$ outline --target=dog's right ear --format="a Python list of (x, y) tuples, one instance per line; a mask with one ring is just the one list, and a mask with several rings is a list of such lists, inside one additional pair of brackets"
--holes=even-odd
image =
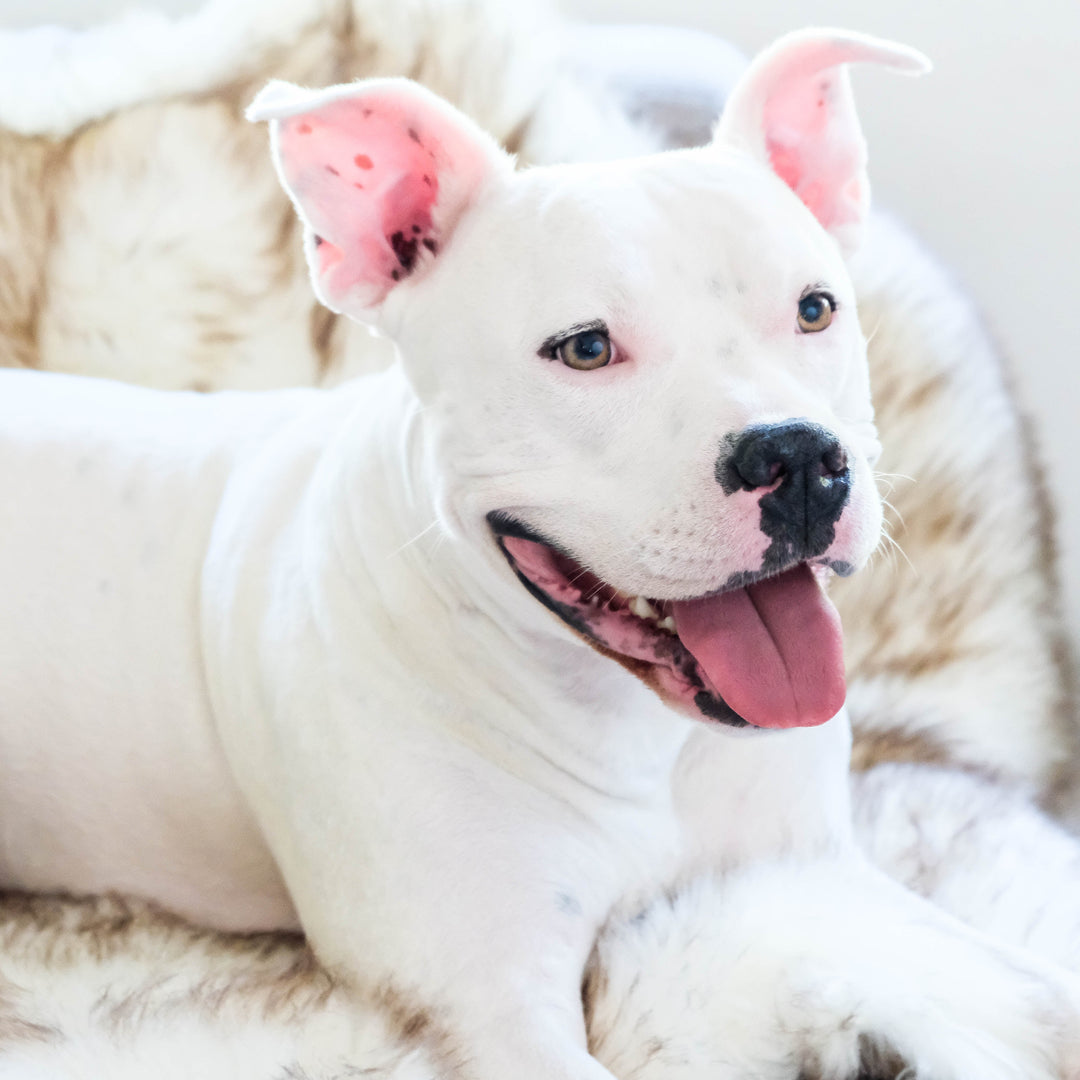
[(261, 91), (247, 111), (248, 120), (270, 120), (273, 158), (282, 183), (305, 225), (305, 249), (316, 294), (330, 309), (369, 322), (377, 321), (379, 307), (392, 289), (423, 269), (444, 248), (457, 222), (484, 183), (494, 175), (512, 170), (513, 160), (473, 122), (433, 93), (406, 79), (374, 79), (314, 92), (274, 80)]

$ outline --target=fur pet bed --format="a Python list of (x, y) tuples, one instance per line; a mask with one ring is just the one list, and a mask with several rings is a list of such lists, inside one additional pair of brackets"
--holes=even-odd
[[(0, 906), (0, 1076), (22, 1080), (429, 1080), (451, 1076), (468, 1051), (449, 1042), (437, 1015), (414, 1011), (386, 989), (375, 988), (363, 1010), (344, 998), (298, 937), (283, 935), (228, 936), (195, 929), (135, 901), (9, 896)], [(843, 866), (824, 858), (811, 866), (778, 862), (688, 882), (640, 911), (616, 913), (600, 937), (583, 990), (591, 1051), (618, 1076), (646, 1080), (915, 1080), (905, 1063), (905, 1036), (922, 1035), (934, 1019), (933, 990), (950, 977), (947, 960), (937, 964), (906, 996), (906, 1015), (896, 1015), (894, 997), (880, 1027), (870, 1032), (832, 1022), (817, 1007), (819, 995), (857, 997), (865, 1014), (867, 989), (882, 983), (864, 974), (890, 969), (889, 927), (868, 927), (859, 910), (865, 893), (849, 886)], [(1018, 794), (976, 777), (921, 766), (890, 765), (855, 778), (858, 837), (883, 870), (975, 927), (1080, 972), (1080, 865), (1075, 841)], [(978, 1080), (1020, 1080), (1004, 1063), (987, 1060)], [(777, 1009), (775, 967), (786, 972), (789, 1008)], [(1035, 884), (1015, 880), (1023, 867), (1039, 869)]]
[[(387, 345), (313, 302), (293, 217), (270, 167), (264, 132), (243, 122), (242, 108), (270, 76), (318, 86), (368, 75), (404, 74), (419, 79), (470, 113), (527, 162), (613, 157), (702, 137), (739, 60), (729, 47), (697, 35), (620, 30), (572, 32), (543, 9), (476, 0), (212, 0), (198, 14), (175, 20), (143, 15), (87, 32), (44, 30), (0, 35), (0, 362), (201, 391), (331, 382), (387, 362)], [(874, 565), (834, 589), (846, 630), (860, 836), (882, 868), (974, 924), (1080, 970), (1079, 849), (1028, 801), (1070, 809), (1077, 734), (1053, 579), (1048, 516), (1031, 447), (996, 352), (955, 284), (896, 224), (879, 215), (854, 268), (885, 452), (880, 478), (890, 493), (890, 545)], [(230, 939), (193, 930), (132, 901), (11, 898), (0, 908), (0, 1076), (313, 1078), (377, 1073), (404, 1079), (444, 1073), (461, 1051), (444, 1045), (436, 1016), (410, 1015), (378, 993), (358, 1028), (300, 942), (281, 937)], [(694, 884), (637, 917), (615, 916), (599, 947), (589, 987), (593, 1048), (623, 1076), (791, 1077), (812, 1068), (836, 1033), (816, 1030), (811, 1006), (785, 1030), (761, 1031), (759, 1060), (725, 1062), (724, 1035), (733, 1001), (753, 999), (732, 958), (736, 927), (769, 938), (766, 917), (810, 918), (783, 896), (788, 867), (777, 864)], [(821, 934), (841, 959), (860, 943), (843, 943), (843, 883), (822, 876), (819, 902), (833, 901)], [(740, 874), (775, 877), (776, 912), (741, 909)], [(895, 1074), (891, 1061), (847, 1032), (844, 1054), (863, 1053), (875, 1077)], [(699, 1008), (661, 1009), (674, 993)]]

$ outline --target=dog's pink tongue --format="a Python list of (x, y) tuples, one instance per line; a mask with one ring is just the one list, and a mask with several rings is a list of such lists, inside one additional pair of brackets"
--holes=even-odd
[(707, 598), (674, 603), (674, 619), (679, 636), (727, 704), (742, 718), (759, 727), (782, 728), (819, 725), (837, 714), (845, 701), (845, 685), (841, 627), (837, 610), (823, 591), (810, 568), (804, 564), (779, 575), (740, 589)]

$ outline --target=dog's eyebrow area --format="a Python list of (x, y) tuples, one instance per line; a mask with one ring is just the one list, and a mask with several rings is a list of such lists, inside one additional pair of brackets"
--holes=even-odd
[(539, 356), (549, 359), (553, 359), (557, 348), (570, 338), (582, 333), (597, 333), (605, 335), (609, 335), (608, 327), (603, 320), (594, 320), (572, 325), (561, 331), (546, 338), (537, 350)]

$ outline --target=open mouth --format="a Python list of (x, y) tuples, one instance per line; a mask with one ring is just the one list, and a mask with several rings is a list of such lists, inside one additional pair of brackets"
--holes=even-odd
[(603, 580), (535, 531), (496, 512), (488, 520), (505, 557), (526, 589), (598, 651), (630, 670), (670, 705), (689, 716), (741, 727), (784, 728), (821, 725), (842, 708), (845, 696), (842, 639), (838, 615), (814, 571), (804, 562), (777, 574), (692, 599), (667, 599), (627, 595)]

